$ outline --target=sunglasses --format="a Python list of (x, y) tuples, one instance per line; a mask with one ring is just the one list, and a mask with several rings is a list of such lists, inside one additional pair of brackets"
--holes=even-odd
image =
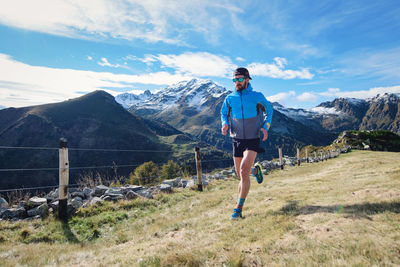
[(240, 78), (233, 78), (232, 80), (235, 84), (237, 81), (242, 82), (246, 79), (242, 77)]

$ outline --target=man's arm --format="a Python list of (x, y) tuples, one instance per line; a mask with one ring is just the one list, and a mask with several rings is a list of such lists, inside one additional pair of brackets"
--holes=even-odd
[(228, 117), (229, 111), (229, 107), (227, 98), (225, 98), (224, 102), (221, 109), (221, 125), (222, 123), (221, 133), (224, 135), (228, 134), (227, 133), (227, 131), (229, 127)]
[[(264, 106), (266, 114), (266, 116), (264, 124), (262, 128), (263, 129), (266, 131), (266, 134), (269, 130), (271, 125), (273, 113), (273, 109), (272, 106), (269, 101), (265, 98), (263, 94), (260, 93), (260, 101), (259, 103)], [(266, 135), (263, 130), (264, 137), (264, 139)]]

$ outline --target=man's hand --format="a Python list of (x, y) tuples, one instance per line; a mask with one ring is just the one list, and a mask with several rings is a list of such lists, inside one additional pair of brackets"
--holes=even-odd
[(227, 133), (227, 131), (229, 127), (226, 123), (221, 129), (221, 131), (222, 135), (226, 135)]
[(263, 128), (261, 128), (261, 132), (263, 133), (263, 137), (262, 141), (266, 141), (268, 138), (268, 132)]

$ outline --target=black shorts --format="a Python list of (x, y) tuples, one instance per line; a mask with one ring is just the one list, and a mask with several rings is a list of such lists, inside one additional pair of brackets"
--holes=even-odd
[(233, 139), (233, 156), (236, 157), (243, 157), (243, 152), (247, 150), (251, 150), (257, 152), (257, 153), (261, 153), (265, 151), (264, 149), (260, 147), (260, 139), (258, 138), (256, 139)]

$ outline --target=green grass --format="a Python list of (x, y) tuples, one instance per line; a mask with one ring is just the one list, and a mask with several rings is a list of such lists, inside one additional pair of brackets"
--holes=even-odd
[(36, 266), (51, 265), (74, 266), (79, 265), (102, 266), (116, 265), (137, 266), (330, 266), (400, 265), (400, 176), (400, 153), (361, 151), (356, 151), (327, 161), (287, 168), (271, 172), (260, 185), (253, 181), (244, 209), (244, 219), (232, 222), (229, 218), (237, 198), (237, 180), (215, 181), (202, 192), (191, 190), (178, 190), (173, 194), (161, 194), (151, 200), (139, 198), (135, 200), (116, 203), (109, 202), (83, 209), (67, 223), (60, 222), (51, 217), (43, 221), (19, 222), (0, 222), (0, 265), (8, 266), (23, 265)]

